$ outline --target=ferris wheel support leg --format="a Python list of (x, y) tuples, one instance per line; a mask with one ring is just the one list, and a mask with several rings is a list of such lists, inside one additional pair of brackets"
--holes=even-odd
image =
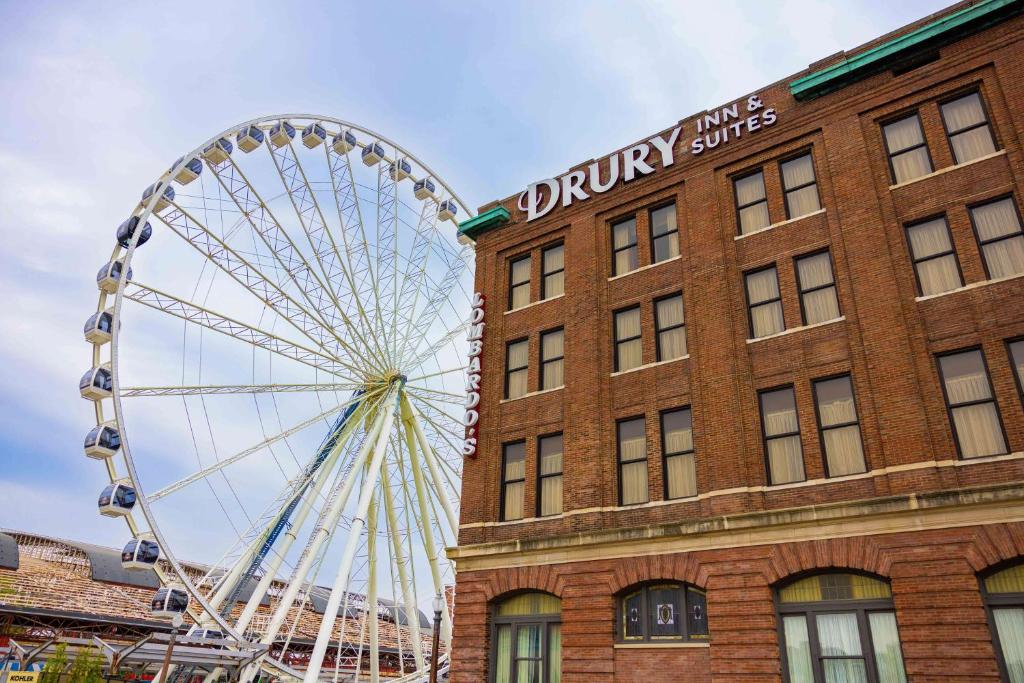
[[(391, 540), (395, 555), (406, 618), (411, 628), (414, 659), (417, 670), (421, 670), (425, 668), (419, 624), (418, 613), (406, 570), (404, 549), (400, 536), (395, 509), (393, 494), (390, 488), (386, 468), (382, 474), (382, 488), (384, 492), (385, 508), (391, 535)], [(414, 457), (415, 450), (411, 435), (406, 428), (405, 432), (406, 446), (410, 457)]]
[(318, 679), (320, 670), (328, 647), (343, 595), (347, 593), (348, 578), (365, 524), (370, 504), (377, 482), (386, 451), (401, 395), (401, 385), (397, 383), (388, 395), (388, 399), (378, 411), (376, 435), (372, 458), (363, 479), (363, 485), (358, 502), (356, 514), (351, 525), (335, 581), (322, 618), (315, 643), (304, 679), (304, 683), (315, 683)]
[[(329, 538), (336, 526), (361, 470), (382, 429), (384, 422), (384, 410), (378, 408), (376, 416), (372, 423), (362, 447), (340, 489), (311, 536), (298, 565), (293, 572), (286, 589), (279, 602), (266, 632), (261, 640), (262, 644), (271, 645), (276, 637), (298, 592), (304, 584), (324, 542)], [(386, 401), (379, 406), (388, 405)]]
[(429, 470), (430, 480), (440, 500), (446, 516), (453, 538), (457, 538), (458, 530), (458, 521), (442, 483), (435, 460), (436, 454), (428, 442), (418, 419), (412, 419), (415, 433)]
[[(430, 522), (431, 517), (426, 496), (428, 495), (424, 481), (424, 477), (417, 458), (413, 456), (410, 460), (413, 472), (417, 499), (422, 525), (424, 549), (427, 554), (435, 592), (440, 595), (444, 596), (444, 588), (437, 559), (437, 551)], [(402, 408), (402, 417), (407, 429), (413, 429), (419, 431), (419, 426), (416, 422), (410, 402), (403, 395)], [(452, 627), (451, 616), (446, 603), (442, 613), (442, 634), (446, 647), (450, 650)]]
[(380, 674), (379, 663), (379, 620), (377, 610), (377, 558), (376, 554), (377, 512), (376, 496), (375, 492), (371, 494), (370, 503), (367, 515), (368, 553), (368, 588), (367, 592), (370, 659), (370, 677), (371, 683), (379, 683)]

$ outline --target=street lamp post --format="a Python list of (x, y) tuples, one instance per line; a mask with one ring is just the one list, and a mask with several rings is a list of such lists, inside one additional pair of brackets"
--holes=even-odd
[(172, 655), (178, 631), (183, 622), (181, 615), (175, 615), (172, 620), (172, 628), (162, 667), (158, 673), (158, 678), (164, 683), (168, 681)]
[(438, 593), (433, 600), (433, 610), (434, 614), (433, 629), (433, 642), (431, 656), (429, 679), (429, 683), (437, 683), (438, 669), (439, 645), (439, 636), (442, 611), (445, 607), (444, 599), (441, 593)]

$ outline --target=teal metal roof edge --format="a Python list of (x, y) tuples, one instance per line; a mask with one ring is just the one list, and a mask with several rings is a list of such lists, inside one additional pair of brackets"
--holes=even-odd
[(504, 207), (500, 205), (495, 207), (463, 222), (459, 224), (459, 233), (475, 241), (476, 236), (482, 233), (499, 227), (507, 223), (510, 219), (510, 212)]
[(944, 44), (963, 36), (970, 30), (976, 30), (1003, 20), (1024, 9), (1023, 0), (982, 0), (977, 3), (940, 18), (909, 33), (900, 36), (857, 55), (793, 81), (789, 85), (791, 93), (796, 100), (809, 100), (850, 84), (886, 68), (893, 57), (927, 44)]

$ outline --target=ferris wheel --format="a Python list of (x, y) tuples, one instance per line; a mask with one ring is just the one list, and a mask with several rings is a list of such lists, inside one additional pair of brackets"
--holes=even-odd
[(265, 644), (267, 653), (253, 664), (280, 678), (313, 681), (349, 676), (421, 678), (429, 659), (430, 623), (421, 616), (442, 595), (441, 651), (450, 652), (454, 568), (443, 553), (457, 535), (467, 321), (472, 299), (472, 247), (457, 240), (456, 220), (472, 213), (440, 177), (403, 147), (366, 128), (330, 117), (292, 114), (254, 119), (215, 136), (181, 158), (150, 187), (116, 231), (113, 252), (97, 274), (98, 308), (85, 324), (85, 338), (92, 346), (92, 365), (80, 381), (80, 393), (94, 404), (96, 424), (85, 438), (85, 454), (104, 463), (110, 482), (99, 497), (99, 513), (126, 520), (130, 535), (121, 557), (125, 568), (153, 568), (164, 584), (153, 600), (154, 615), (190, 614), (196, 632)]

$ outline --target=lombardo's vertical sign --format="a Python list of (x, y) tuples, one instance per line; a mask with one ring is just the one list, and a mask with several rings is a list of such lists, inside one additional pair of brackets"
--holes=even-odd
[(468, 363), (466, 374), (466, 392), (465, 411), (463, 419), (465, 430), (463, 453), (465, 457), (476, 457), (477, 452), (480, 392), (482, 343), (485, 325), (485, 298), (482, 293), (476, 292), (473, 297), (469, 328), (467, 339), (469, 343)]

